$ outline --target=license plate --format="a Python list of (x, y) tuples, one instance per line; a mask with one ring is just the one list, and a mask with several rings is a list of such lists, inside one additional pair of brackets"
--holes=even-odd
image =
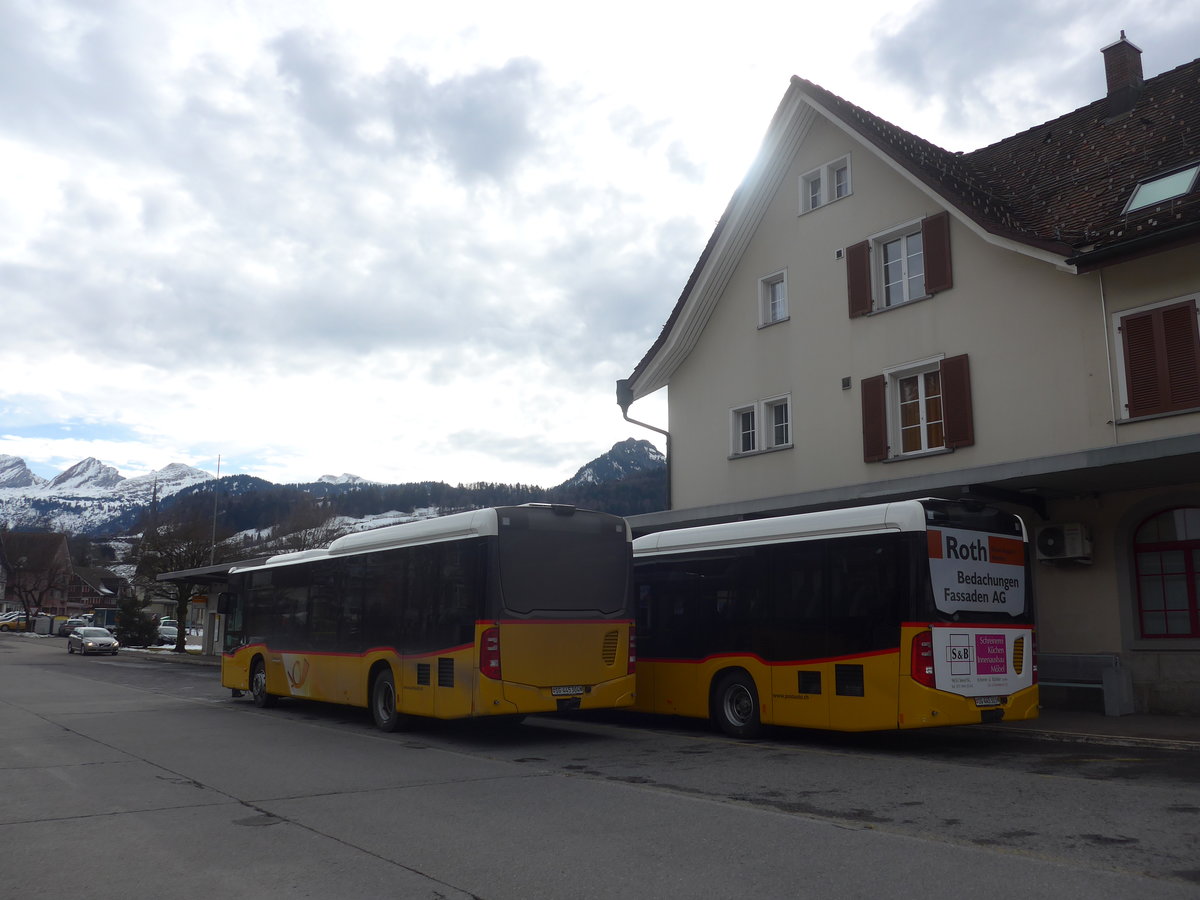
[(975, 705), (978, 707), (990, 707), (1002, 705), (1002, 699), (998, 696), (985, 696), (974, 698)]
[(564, 686), (555, 686), (550, 689), (553, 696), (565, 696), (582, 695), (584, 692), (584, 686), (580, 685), (568, 685)]

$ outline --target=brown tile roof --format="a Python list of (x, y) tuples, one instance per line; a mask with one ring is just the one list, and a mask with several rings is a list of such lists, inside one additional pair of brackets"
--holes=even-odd
[(796, 79), (803, 91), (944, 198), (991, 233), (1067, 256), (1200, 222), (1200, 192), (1125, 216), (1121, 215), (1137, 183), (1200, 160), (1200, 59), (1146, 80), (1129, 112), (1111, 119), (1107, 97), (1028, 130), (969, 153), (953, 153), (913, 135), (803, 79)]

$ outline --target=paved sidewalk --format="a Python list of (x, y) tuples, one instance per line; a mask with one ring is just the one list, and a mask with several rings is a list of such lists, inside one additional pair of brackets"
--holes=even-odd
[(1200, 716), (1177, 716), (1136, 714), (1124, 716), (1106, 716), (1097, 712), (1057, 709), (1043, 709), (1037, 720), (980, 726), (1012, 733), (1023, 734), (1033, 738), (1066, 742), (1097, 743), (1116, 745), (1200, 750)]

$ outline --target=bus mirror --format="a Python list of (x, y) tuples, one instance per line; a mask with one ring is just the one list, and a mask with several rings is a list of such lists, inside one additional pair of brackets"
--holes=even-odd
[(231, 609), (233, 604), (234, 594), (227, 592), (222, 592), (218, 595), (217, 612), (222, 615), (229, 615)]

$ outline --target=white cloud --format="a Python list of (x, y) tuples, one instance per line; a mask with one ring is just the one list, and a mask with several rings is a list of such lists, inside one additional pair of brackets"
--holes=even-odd
[[(812, 33), (814, 7), (751, 2), (718, 19), (697, 13), (694, 4), (616, 2), (601, 9), (556, 3), (412, 5), (278, 1), (238, 5), (25, 0), (0, 6), (0, 166), (15, 176), (0, 197), (0, 451), (23, 457), (44, 475), (91, 454), (131, 476), (175, 461), (239, 471), (288, 482), (348, 471), (376, 479), (557, 483), (619, 439), (659, 436), (623, 422), (613, 392), (656, 337), (725, 203), (750, 163), (791, 74), (799, 74), (947, 147), (969, 149), (1095, 98), (1103, 88), (1099, 49), (1125, 27), (1146, 52), (1147, 75), (1184, 62), (1197, 41), (1197, 14), (1164, 3), (1026, 4), (916, 2), (851, 4), (836, 32)], [(634, 418), (666, 424), (663, 397), (640, 400)]]

